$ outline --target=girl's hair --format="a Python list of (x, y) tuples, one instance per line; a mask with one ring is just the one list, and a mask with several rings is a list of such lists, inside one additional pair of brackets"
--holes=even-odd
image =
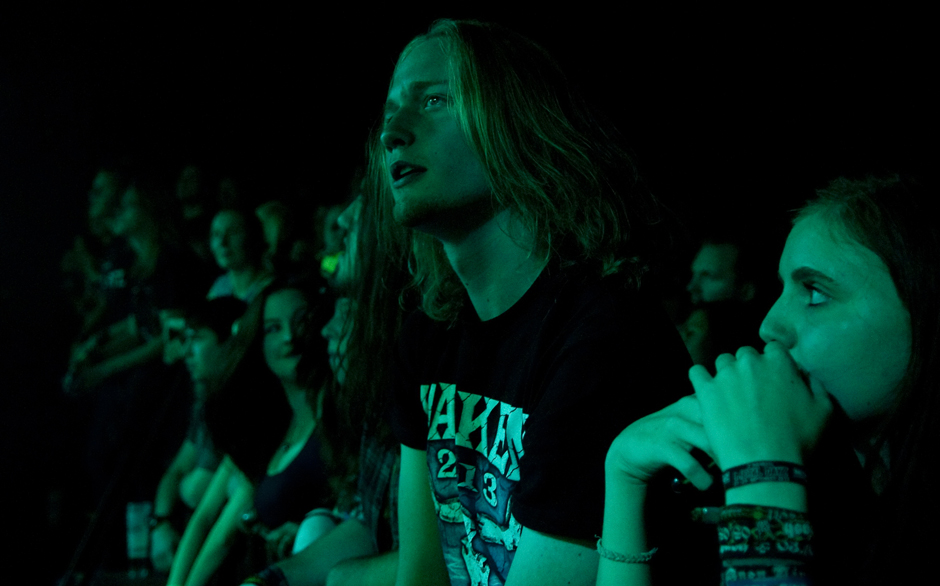
[(387, 222), (383, 214), (387, 209), (378, 204), (379, 194), (371, 181), (367, 180), (361, 184), (362, 207), (359, 216), (357, 255), (354, 260), (356, 277), (348, 294), (355, 302), (347, 326), (350, 330), (345, 359), (346, 375), (343, 387), (333, 389), (337, 400), (337, 416), (332, 424), (336, 427), (336, 436), (346, 438), (345, 449), (352, 459), (357, 457), (363, 426), (367, 428), (371, 437), (389, 448), (396, 445), (387, 420), (388, 397), (394, 381), (393, 368), (397, 358), (398, 338), (406, 311), (418, 305), (405, 289), (410, 277), (407, 270), (408, 241), (405, 229), (392, 222)]
[(309, 404), (317, 411), (326, 373), (329, 369), (325, 347), (312, 348), (306, 344), (308, 337), (303, 327), (321, 327), (325, 309), (330, 306), (327, 299), (321, 299), (320, 288), (308, 282), (279, 279), (271, 283), (252, 302), (239, 322), (237, 332), (226, 342), (224, 364), (221, 377), (210, 386), (205, 408), (206, 422), (218, 450), (229, 455), (238, 468), (255, 483), (265, 475), (270, 460), (286, 433), (292, 414), (280, 381), (270, 370), (265, 361), (263, 349), (264, 328), (263, 324), (264, 308), (268, 299), (273, 293), (287, 289), (296, 289), (304, 295), (308, 302), (308, 314), (316, 317), (304, 319), (304, 325), (296, 335), (302, 355), (303, 370), (298, 365), (299, 380), (320, 385), (314, 386), (306, 385)]
[[(493, 196), (494, 209), (510, 209), (535, 239), (533, 254), (561, 260), (561, 264), (590, 264), (600, 275), (622, 272), (636, 285), (647, 268), (650, 249), (656, 249), (645, 231), (660, 221), (658, 205), (641, 184), (632, 160), (614, 127), (588, 106), (573, 89), (554, 60), (539, 45), (501, 26), (473, 21), (440, 20), (433, 23), (428, 33), (412, 40), (399, 56), (399, 65), (419, 43), (437, 41), (450, 62), (451, 104), (462, 131), (483, 165)], [(437, 320), (454, 320), (464, 301), (464, 291), (445, 256), (439, 240), (414, 230), (411, 235), (411, 258), (412, 284), (421, 291), (423, 311)], [(370, 170), (383, 206), (392, 205), (383, 146), (377, 136), (372, 142)]]
[(887, 267), (901, 299), (911, 316), (912, 343), (910, 363), (898, 389), (893, 410), (878, 430), (868, 461), (869, 467), (880, 459), (879, 454), (888, 453), (889, 479), (883, 494), (886, 500), (884, 526), (873, 532), (878, 538), (878, 553), (871, 558), (873, 580), (886, 580), (902, 568), (925, 569), (916, 559), (925, 563), (933, 554), (925, 550), (937, 542), (930, 534), (940, 519), (940, 511), (935, 494), (940, 482), (940, 472), (935, 462), (940, 444), (940, 312), (940, 235), (930, 195), (924, 185), (911, 179), (892, 176), (850, 180), (841, 177), (817, 193), (818, 197), (799, 211), (796, 221), (815, 214), (827, 220), (830, 226), (877, 254)]

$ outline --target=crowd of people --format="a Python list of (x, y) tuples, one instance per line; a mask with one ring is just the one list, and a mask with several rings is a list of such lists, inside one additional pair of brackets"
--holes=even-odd
[[(494, 24), (443, 20), (405, 46), (397, 62), (365, 166), (341, 204), (320, 207), (309, 235), (282, 201), (247, 206), (228, 181), (211, 183), (197, 166), (181, 170), (174, 198), (132, 167), (104, 165), (92, 181), (86, 229), (62, 263), (81, 325), (63, 380), (64, 404), (80, 440), (62, 448), (63, 476), (83, 488), (76, 508), (150, 501), (149, 564), (171, 586), (352, 584), (433, 585), (905, 583), (926, 572), (939, 508), (927, 494), (936, 479), (930, 455), (937, 446), (940, 231), (928, 216), (925, 183), (901, 175), (836, 178), (797, 212), (778, 263), (752, 226), (732, 225), (703, 234), (688, 266), (677, 272), (670, 253), (681, 229), (645, 186), (620, 134), (572, 87), (551, 57), (532, 41)], [(672, 275), (685, 272), (688, 285), (677, 294), (668, 287)]]

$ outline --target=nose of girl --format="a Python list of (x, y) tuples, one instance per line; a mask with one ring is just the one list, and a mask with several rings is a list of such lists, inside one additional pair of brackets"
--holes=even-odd
[(793, 333), (791, 328), (787, 326), (785, 306), (782, 296), (773, 305), (764, 319), (759, 330), (759, 334), (762, 340), (766, 343), (774, 341), (784, 345), (787, 349), (792, 348), (795, 342)]

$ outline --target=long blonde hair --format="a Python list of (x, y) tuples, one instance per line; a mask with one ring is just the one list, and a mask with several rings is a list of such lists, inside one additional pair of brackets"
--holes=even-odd
[[(659, 221), (659, 205), (641, 185), (632, 160), (615, 129), (607, 123), (573, 91), (559, 67), (544, 49), (529, 40), (498, 25), (471, 21), (437, 20), (426, 34), (413, 39), (400, 54), (399, 65), (418, 43), (436, 39), (450, 60), (451, 101), (459, 124), (482, 164), (492, 190), (494, 209), (509, 209), (534, 238), (533, 253), (547, 261), (556, 257), (563, 265), (592, 265), (600, 275), (622, 272), (636, 287), (646, 268), (650, 239), (641, 234)], [(421, 291), (423, 309), (432, 319), (454, 320), (464, 301), (464, 292), (444, 253), (442, 244), (431, 236), (412, 230), (411, 257), (412, 285)], [(372, 144), (371, 170), (381, 203), (376, 212), (388, 219), (392, 201), (383, 147), (377, 134)]]

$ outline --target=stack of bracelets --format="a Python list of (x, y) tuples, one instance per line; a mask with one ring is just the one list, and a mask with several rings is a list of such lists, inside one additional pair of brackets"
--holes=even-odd
[[(761, 578), (767, 567), (754, 557), (766, 554), (772, 549), (777, 559), (774, 568), (774, 576), (804, 577), (802, 564), (812, 556), (811, 541), (814, 532), (804, 513), (785, 509), (750, 505), (731, 505), (716, 509), (712, 507), (693, 510), (693, 518), (708, 523), (719, 523), (719, 551), (725, 564), (725, 580)], [(723, 470), (722, 480), (725, 490), (762, 482), (783, 482), (807, 485), (806, 469), (802, 465), (779, 461), (757, 461)], [(649, 563), (658, 548), (638, 554), (627, 555), (609, 550), (602, 545), (602, 540), (598, 538), (597, 547), (598, 554), (605, 559), (625, 563)]]

